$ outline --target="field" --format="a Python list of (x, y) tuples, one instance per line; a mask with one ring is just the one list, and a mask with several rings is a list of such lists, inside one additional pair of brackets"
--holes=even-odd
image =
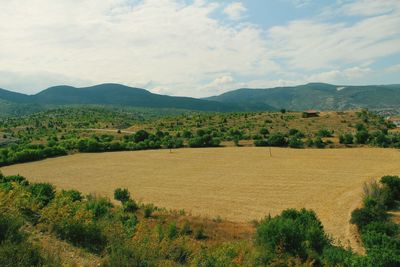
[(286, 208), (313, 208), (322, 221), (328, 233), (341, 240), (345, 245), (352, 241), (349, 220), (351, 211), (360, 205), (363, 183), (387, 174), (400, 175), (400, 152), (393, 149), (363, 148), (319, 150), (315, 149), (300, 150), (280, 148), (272, 148), (272, 158), (267, 148), (241, 147), (228, 148), (182, 149), (175, 150), (171, 153), (167, 150), (84, 154), (80, 154), (5, 167), (0, 170), (6, 175), (19, 174), (26, 176), (32, 181), (43, 181), (50, 182), (61, 188), (73, 188), (88, 193), (104, 194), (112, 197), (113, 190), (118, 187), (127, 187), (135, 199), (156, 204), (157, 206), (175, 209), (182, 209), (193, 214), (214, 218), (218, 216), (234, 221), (248, 222), (254, 219), (259, 219), (268, 214), (275, 215)]

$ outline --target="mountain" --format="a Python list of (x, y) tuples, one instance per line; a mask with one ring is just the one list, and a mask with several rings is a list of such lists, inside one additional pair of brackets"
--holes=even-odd
[(379, 85), (357, 86), (342, 86), (320, 83), (308, 83), (310, 84), (290, 87), (279, 87), (268, 89), (253, 89), (245, 88), (232, 91), (216, 96), (205, 98), (203, 99), (225, 103), (236, 104), (242, 108), (247, 109), (259, 109), (266, 108), (279, 109), (284, 108), (290, 110), (303, 110), (307, 109), (330, 110), (342, 110), (358, 108), (388, 108), (400, 106), (400, 85)]
[(216, 96), (201, 99), (154, 94), (144, 89), (109, 83), (81, 88), (69, 86), (57, 86), (46, 89), (35, 95), (27, 95), (0, 89), (0, 114), (13, 115), (26, 114), (50, 107), (66, 105), (104, 105), (138, 107), (184, 109), (188, 110), (221, 112), (230, 111), (265, 111), (278, 110), (282, 108), (299, 111), (307, 109), (328, 110), (340, 110), (360, 108), (378, 109), (400, 107), (400, 85), (339, 86), (321, 83), (313, 83), (290, 87), (280, 87), (268, 89), (253, 89), (245, 88), (232, 91)]
[(186, 97), (177, 97), (164, 95), (154, 94), (144, 89), (130, 87), (118, 84), (101, 84), (95, 86), (80, 88), (69, 86), (57, 86), (49, 88), (35, 95), (30, 96), (3, 90), (0, 91), (0, 99), (14, 103), (28, 103), (45, 106), (48, 105), (84, 105), (88, 104), (101, 105), (129, 106), (138, 107), (163, 108), (169, 108), (195, 110), (202, 111), (235, 111), (241, 109), (235, 104), (227, 104), (219, 102)]

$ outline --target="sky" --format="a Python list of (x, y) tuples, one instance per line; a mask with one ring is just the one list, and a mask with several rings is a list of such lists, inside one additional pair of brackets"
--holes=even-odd
[(147, 89), (155, 93), (183, 96), (204, 97), (240, 88), (265, 88), (303, 84), (310, 82), (324, 82), (339, 85), (391, 84), (400, 83), (400, 0), (245, 0), (241, 1), (179, 0), (0, 0), (0, 88), (30, 94), (36, 93), (51, 86), (64, 84), (79, 87), (112, 82)]

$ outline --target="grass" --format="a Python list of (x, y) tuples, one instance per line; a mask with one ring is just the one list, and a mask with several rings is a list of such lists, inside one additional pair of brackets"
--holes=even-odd
[(128, 188), (133, 198), (145, 202), (172, 209), (184, 209), (194, 215), (200, 215), (214, 218), (218, 216), (237, 222), (248, 222), (254, 219), (259, 219), (268, 214), (275, 215), (287, 208), (307, 208), (315, 210), (327, 232), (340, 240), (345, 245), (352, 241), (349, 222), (350, 214), (360, 203), (363, 183), (371, 179), (388, 174), (400, 175), (400, 153), (393, 149), (362, 148), (321, 150), (315, 149), (298, 150), (294, 149), (273, 148), (270, 158), (268, 148), (240, 147), (207, 149), (181, 149), (170, 152), (166, 150), (91, 154), (78, 154), (36, 162), (5, 167), (0, 170), (6, 175), (19, 174), (26, 176), (33, 182), (51, 182), (59, 188), (73, 188), (86, 193), (94, 193), (108, 196), (112, 199), (114, 189), (120, 187)]

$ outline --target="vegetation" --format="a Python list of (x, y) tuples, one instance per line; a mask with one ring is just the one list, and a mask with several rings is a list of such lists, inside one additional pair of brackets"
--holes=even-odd
[[(358, 225), (364, 245), (368, 251), (366, 256), (356, 255), (349, 249), (336, 245), (326, 233), (316, 214), (311, 210), (302, 210), (289, 209), (274, 217), (269, 216), (257, 223), (254, 240), (247, 239), (224, 241), (218, 239), (211, 241), (206, 233), (208, 224), (191, 225), (190, 217), (181, 216), (187, 219), (182, 219), (149, 205), (138, 205), (137, 209), (128, 211), (122, 206), (114, 206), (105, 197), (85, 196), (74, 190), (57, 192), (52, 185), (30, 183), (20, 176), (4, 176), (0, 174), (0, 261), (3, 266), (40, 266), (61, 263), (63, 259), (54, 259), (57, 255), (48, 256), (47, 248), (38, 243), (29, 240), (33, 232), (22, 229), (39, 229), (82, 249), (99, 256), (102, 261), (102, 266), (150, 266), (169, 265), (222, 266), (290, 266), (294, 265), (333, 266), (399, 266), (399, 226), (391, 222), (387, 213), (388, 207), (399, 207), (400, 178), (395, 176), (384, 176), (379, 184), (371, 184), (365, 188), (364, 207), (353, 212), (352, 221)], [(124, 203), (133, 201), (127, 189), (116, 189), (114, 197)], [(158, 211), (156, 219), (145, 215), (145, 210), (150, 208), (154, 211)]]
[(400, 206), (400, 177), (396, 176), (383, 176), (379, 184), (375, 182), (365, 186), (364, 191), (364, 196), (363, 207), (353, 211), (351, 218), (351, 222), (357, 225), (364, 246), (367, 252), (367, 256), (360, 259), (360, 265), (367, 266), (400, 266), (400, 226), (390, 220), (390, 214), (387, 212), (392, 209), (398, 209)]

